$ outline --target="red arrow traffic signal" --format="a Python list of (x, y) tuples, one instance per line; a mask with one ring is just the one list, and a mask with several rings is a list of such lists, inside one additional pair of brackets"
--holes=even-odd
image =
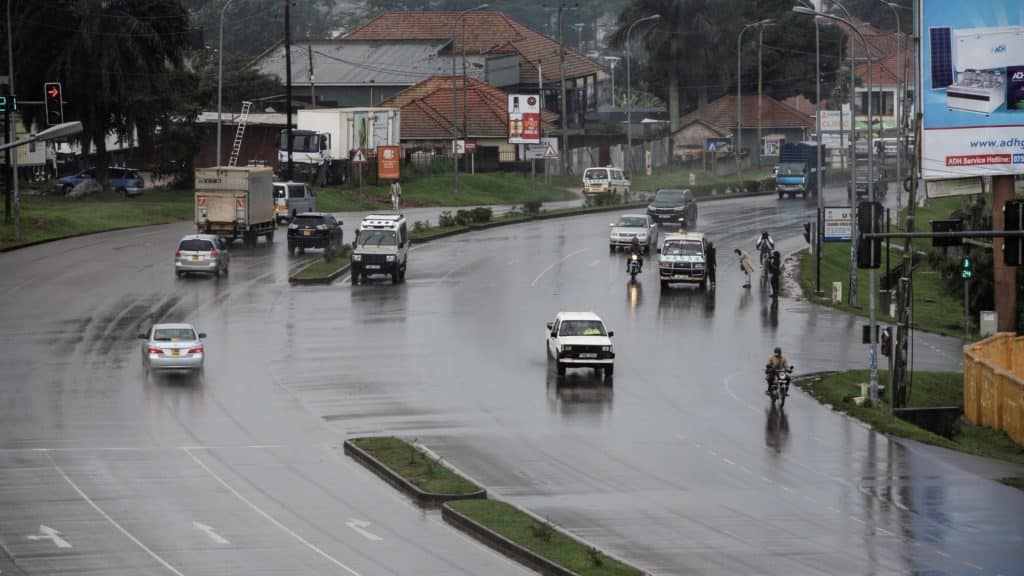
[(63, 123), (63, 115), (62, 88), (60, 82), (49, 82), (44, 84), (44, 97), (47, 125), (52, 126)]
[(54, 85), (52, 85), (48, 88), (47, 93), (47, 95), (51, 98), (56, 98), (59, 96), (60, 92), (58, 88)]

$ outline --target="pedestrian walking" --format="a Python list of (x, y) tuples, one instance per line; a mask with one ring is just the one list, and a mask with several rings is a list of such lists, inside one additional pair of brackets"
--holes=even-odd
[(749, 255), (740, 249), (737, 248), (733, 250), (738, 259), (741, 270), (745, 275), (745, 281), (744, 288), (751, 288), (751, 275), (755, 270)]
[(706, 257), (707, 275), (708, 281), (710, 286), (715, 286), (716, 282), (716, 249), (713, 242), (708, 241), (705, 253)]
[(390, 193), (392, 206), (394, 211), (398, 212), (400, 208), (401, 194), (401, 189), (400, 180), (396, 180), (391, 183), (390, 189)]

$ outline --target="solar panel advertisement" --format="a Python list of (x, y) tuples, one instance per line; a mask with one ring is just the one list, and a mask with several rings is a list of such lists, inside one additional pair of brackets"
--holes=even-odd
[(922, 169), (925, 180), (1024, 173), (1024, 4), (1019, 0), (921, 0), (921, 109), (923, 114)]

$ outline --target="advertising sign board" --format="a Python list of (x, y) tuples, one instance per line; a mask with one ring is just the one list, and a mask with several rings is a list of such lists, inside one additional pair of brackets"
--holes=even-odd
[(400, 163), (401, 155), (399, 146), (377, 146), (378, 179), (400, 179)]
[(538, 95), (526, 94), (508, 94), (508, 142), (512, 144), (535, 144), (540, 142), (540, 101)]
[(827, 242), (849, 242), (852, 238), (853, 221), (851, 208), (847, 206), (840, 207), (824, 207), (824, 214), (823, 239)]
[(1020, 0), (975, 0), (967, 4), (959, 0), (921, 0), (921, 109), (923, 113), (923, 177), (928, 180), (1024, 173), (1024, 108), (1018, 105), (1024, 98), (1024, 14), (1020, 9)]

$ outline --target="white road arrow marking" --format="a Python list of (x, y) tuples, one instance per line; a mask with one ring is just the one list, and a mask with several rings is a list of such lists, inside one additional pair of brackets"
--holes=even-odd
[(39, 525), (39, 534), (28, 535), (26, 539), (34, 541), (50, 540), (59, 548), (72, 548), (71, 544), (58, 536), (62, 532), (44, 525)]
[(370, 522), (356, 519), (353, 519), (346, 523), (346, 525), (367, 539), (373, 541), (381, 541), (382, 538), (366, 530), (371, 524)]
[(204, 532), (217, 544), (229, 544), (230, 542), (215, 532), (213, 528), (210, 526), (197, 521), (193, 521), (193, 527)]

